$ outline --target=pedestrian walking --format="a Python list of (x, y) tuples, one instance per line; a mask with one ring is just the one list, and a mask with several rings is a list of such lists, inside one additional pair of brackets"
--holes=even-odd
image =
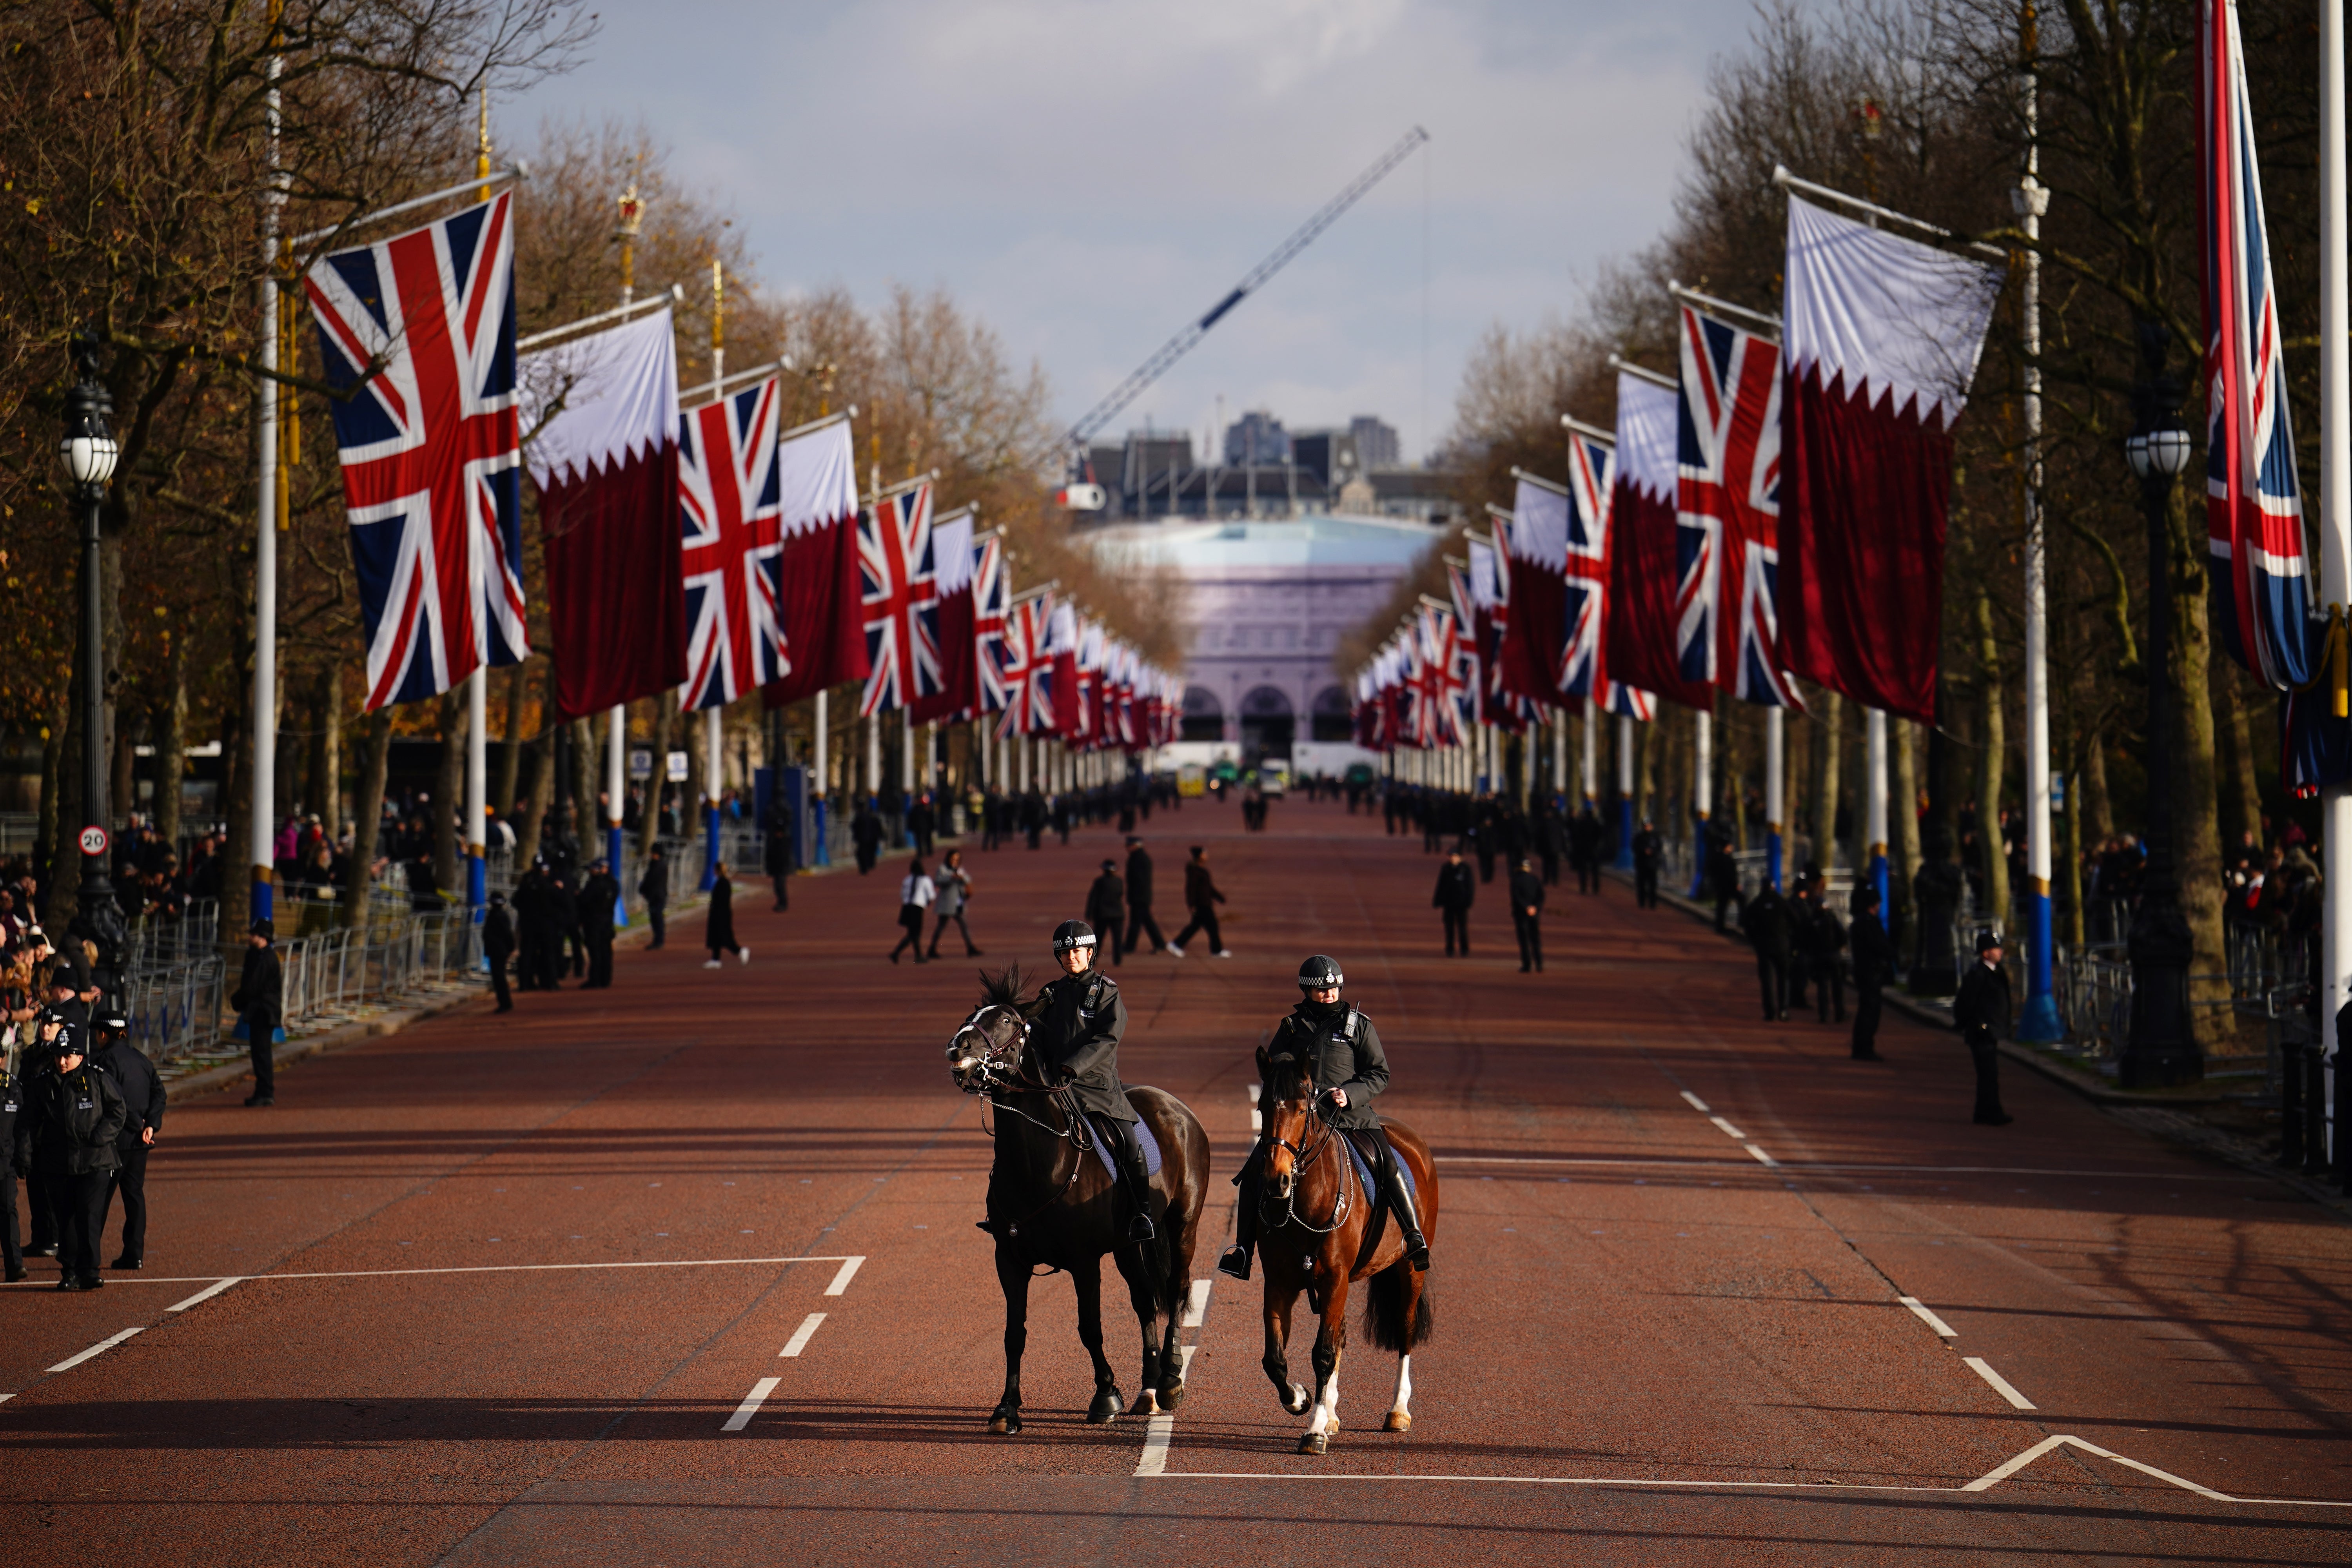
[(89, 1061), (78, 1032), (67, 1028), (58, 1035), (58, 1058), (26, 1086), (25, 1115), (31, 1125), (29, 1168), (43, 1173), (57, 1197), (59, 1290), (79, 1291), (101, 1289), (98, 1253), (109, 1180), (119, 1160), (117, 1144), (128, 1110), (118, 1085)]
[(1601, 846), (1604, 835), (1602, 826), (1591, 802), (1587, 801), (1569, 826), (1570, 860), (1578, 880), (1580, 893), (1597, 894), (1601, 891)]
[(780, 794), (772, 808), (764, 837), (762, 868), (772, 882), (775, 912), (788, 912), (790, 879), (792, 871), (792, 819), (785, 802)]
[(1457, 941), (1462, 956), (1470, 954), (1467, 914), (1475, 900), (1475, 874), (1465, 862), (1461, 849), (1448, 851), (1446, 861), (1439, 869), (1432, 905), (1442, 912), (1446, 956), (1455, 955)]
[(1171, 954), (1180, 959), (1184, 956), (1183, 946), (1197, 932), (1205, 932), (1213, 955), (1228, 959), (1234, 955), (1224, 947), (1214, 906), (1225, 902), (1225, 896), (1216, 887), (1207, 862), (1206, 847), (1195, 845), (1189, 848), (1190, 858), (1185, 868), (1185, 900), (1191, 918), (1187, 924), (1167, 946)]
[(860, 801), (850, 824), (858, 872), (862, 876), (871, 872), (877, 864), (884, 836), (883, 824), (870, 799)]
[(748, 965), (749, 950), (738, 942), (732, 922), (731, 902), (732, 886), (728, 864), (722, 860), (714, 866), (714, 881), (709, 894), (705, 942), (710, 956), (703, 967), (709, 969), (721, 967), (721, 952), (733, 952), (741, 964)]
[(1165, 950), (1169, 945), (1157, 924), (1151, 907), (1153, 900), (1154, 864), (1140, 837), (1130, 836), (1126, 839), (1128, 852), (1124, 877), (1129, 916), (1124, 940), (1127, 952), (1136, 952), (1142, 937), (1149, 934), (1155, 953)]
[(274, 947), (274, 923), (268, 918), (253, 921), (249, 931), (249, 946), (243, 957), (239, 984), (229, 999), (247, 1031), (255, 1090), (244, 1102), (248, 1106), (274, 1106), (274, 1037), (283, 1016), (283, 973), (280, 959)]
[(1125, 884), (1118, 874), (1115, 861), (1108, 858), (1100, 862), (1099, 874), (1089, 888), (1082, 916), (1088, 925), (1104, 933), (1102, 942), (1109, 948), (1110, 962), (1115, 967), (1121, 963), (1125, 947), (1123, 937), (1126, 898)]
[(1541, 972), (1543, 968), (1539, 921), (1545, 896), (1545, 886), (1530, 858), (1522, 858), (1507, 879), (1511, 910), (1521, 957), (1520, 973)]
[(1874, 884), (1865, 881), (1855, 889), (1853, 919), (1849, 934), (1856, 1001), (1850, 1053), (1853, 1059), (1871, 1061), (1883, 1059), (1875, 1048), (1875, 1037), (1881, 1019), (1882, 988), (1893, 975), (1895, 947), (1879, 916), (1880, 898)]
[(1738, 909), (1740, 902), (1740, 886), (1738, 861), (1727, 839), (1716, 836), (1711, 841), (1706, 858), (1706, 876), (1715, 903), (1715, 928), (1719, 934), (1725, 931), (1727, 911)]
[(637, 890), (646, 907), (651, 938), (647, 945), (648, 951), (657, 950), (665, 945), (666, 934), (665, 920), (668, 889), (668, 870), (664, 852), (659, 844), (649, 847)]
[(926, 910), (937, 899), (937, 885), (926, 873), (921, 858), (918, 856), (910, 859), (908, 872), (902, 879), (898, 922), (902, 929), (901, 940), (889, 954), (890, 963), (898, 963), (899, 952), (910, 950), (917, 964), (926, 962), (923, 941)]
[(1638, 908), (1653, 910), (1658, 908), (1659, 877), (1664, 847), (1652, 821), (1644, 818), (1633, 838), (1631, 846), (1635, 880)]
[(1970, 1054), (1975, 1071), (1976, 1088), (1973, 1121), (1978, 1125), (2003, 1126), (2013, 1121), (2001, 1105), (1998, 1079), (1998, 1041), (2009, 1032), (2011, 1003), (2009, 979), (2000, 966), (2004, 950), (2000, 933), (1988, 928), (1979, 933), (1976, 943), (1978, 959), (1961, 981), (1951, 1010)]
[(928, 957), (935, 961), (939, 956), (939, 944), (949, 922), (952, 920), (963, 940), (966, 957), (982, 956), (982, 951), (974, 944), (966, 923), (965, 910), (971, 896), (971, 878), (962, 864), (961, 849), (949, 851), (933, 880), (935, 890), (934, 911), (937, 922), (931, 937)]
[(1794, 938), (1794, 919), (1789, 901), (1768, 882), (1754, 898), (1748, 900), (1741, 912), (1741, 924), (1755, 951), (1762, 995), (1764, 1019), (1768, 1021), (1785, 1020), (1789, 1016), (1789, 978)]
[(100, 1243), (115, 1194), (121, 1194), (124, 1218), (120, 1252), (108, 1268), (132, 1272), (142, 1268), (148, 1214), (143, 1184), (150, 1152), (161, 1131), (167, 1100), (153, 1063), (130, 1040), (128, 1019), (110, 1009), (97, 1019), (97, 1068), (115, 1083), (127, 1107), (125, 1119), (116, 1142), (117, 1163), (109, 1180), (106, 1196), (102, 1202), (97, 1242)]
[(586, 989), (610, 988), (614, 967), (614, 921), (620, 896), (619, 883), (611, 873), (609, 862), (601, 857), (592, 863), (589, 876), (583, 883), (577, 899), (579, 924), (587, 954)]
[(1817, 1018), (1822, 1023), (1845, 1023), (1843, 980), (1841, 956), (1847, 942), (1846, 931), (1831, 908), (1826, 897), (1817, 892), (1807, 913), (1807, 928), (1803, 942), (1814, 986)]
[(515, 952), (517, 943), (507, 900), (503, 893), (492, 892), (488, 896), (482, 929), (482, 947), (496, 1000), (495, 1013), (506, 1013), (514, 1010), (507, 967)]

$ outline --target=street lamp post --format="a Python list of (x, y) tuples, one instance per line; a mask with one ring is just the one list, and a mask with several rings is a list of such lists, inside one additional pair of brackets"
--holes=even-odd
[(101, 987), (111, 994), (124, 929), (109, 873), (108, 762), (104, 731), (100, 508), (120, 452), (110, 428), (111, 399), (100, 378), (99, 342), (87, 331), (76, 334), (73, 348), (78, 378), (68, 397), (59, 456), (72, 483), (81, 537), (82, 615), (79, 658), (84, 821), (79, 838), (82, 874), (75, 925), (97, 942)]
[(2146, 861), (2141, 895), (2127, 940), (2133, 983), (2130, 1025), (2119, 1071), (2122, 1087), (2138, 1089), (2169, 1087), (2200, 1081), (2204, 1068), (2190, 1021), (2187, 979), (2194, 948), (2175, 881), (2170, 789), (2174, 763), (2173, 699), (2168, 663), (2172, 611), (2168, 513), (2174, 485), (2191, 457), (2191, 437), (2179, 418), (2179, 383), (2163, 367), (2168, 333), (2159, 325), (2142, 326), (2140, 380), (2135, 390), (2138, 423), (2125, 445), (2130, 466), (2140, 481), (2148, 543), (2148, 633), (2143, 658), (2147, 688)]

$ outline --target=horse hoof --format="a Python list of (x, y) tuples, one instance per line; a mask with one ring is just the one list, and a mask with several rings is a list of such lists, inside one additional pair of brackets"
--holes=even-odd
[(1412, 1416), (1408, 1413), (1398, 1411), (1392, 1411), (1387, 1415), (1384, 1425), (1384, 1430), (1396, 1433), (1403, 1433), (1410, 1431), (1412, 1422)]
[(1023, 1428), (1021, 1415), (1017, 1409), (1001, 1406), (992, 1413), (988, 1425), (988, 1430), (992, 1435), (1017, 1435)]
[(1311, 1396), (1308, 1391), (1296, 1384), (1290, 1384), (1287, 1396), (1283, 1397), (1281, 1402), (1286, 1413), (1294, 1415), (1305, 1413), (1311, 1402)]
[(1097, 1393), (1089, 1408), (1087, 1419), (1089, 1424), (1108, 1424), (1115, 1420), (1120, 1413), (1124, 1403), (1122, 1395), (1115, 1385), (1104, 1389)]
[(1132, 1415), (1149, 1417), (1161, 1413), (1154, 1391), (1147, 1387), (1138, 1397), (1127, 1413)]
[(1323, 1456), (1328, 1452), (1328, 1435), (1319, 1430), (1301, 1435), (1297, 1452), (1302, 1455)]
[(1181, 1402), (1185, 1392), (1185, 1386), (1181, 1381), (1160, 1386), (1157, 1392), (1159, 1408), (1163, 1413), (1173, 1413)]

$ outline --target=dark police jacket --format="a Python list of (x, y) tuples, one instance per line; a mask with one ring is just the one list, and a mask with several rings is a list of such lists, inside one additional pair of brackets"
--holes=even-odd
[(259, 1018), (274, 1030), (283, 1020), (283, 975), (281, 961), (274, 946), (248, 948), (243, 956), (239, 984), (230, 999), (232, 1006), (241, 1014)]
[(486, 910), (482, 928), (482, 945), (486, 955), (495, 961), (502, 961), (512, 956), (517, 945), (513, 926), (508, 907), (504, 905), (492, 905)]
[(1465, 910), (1472, 907), (1475, 891), (1475, 873), (1466, 863), (1459, 865), (1449, 862), (1440, 868), (1432, 903), (1433, 907), (1450, 910)]
[(1139, 847), (1129, 852), (1126, 862), (1126, 897), (1129, 907), (1139, 910), (1149, 910), (1153, 902), (1154, 865), (1151, 857)]
[(1785, 963), (1790, 956), (1794, 934), (1794, 915), (1786, 899), (1768, 883), (1756, 897), (1748, 900), (1740, 917), (1742, 928), (1760, 956)]
[(2011, 990), (2006, 972), (1979, 960), (1971, 963), (1959, 985), (1952, 1008), (1955, 1020), (1970, 1047), (1987, 1047), (2009, 1032), (2011, 1016)]
[(29, 1142), (17, 1130), (23, 1106), (23, 1089), (21, 1081), (0, 1069), (0, 1173), (23, 1174), (29, 1164)]
[(110, 1042), (95, 1059), (98, 1068), (116, 1083), (125, 1101), (126, 1114), (117, 1143), (126, 1151), (142, 1144), (142, 1131), (152, 1130), (160, 1134), (167, 1102), (165, 1093), (152, 1061), (127, 1039), (118, 1038)]
[(1085, 1110), (1123, 1122), (1139, 1121), (1120, 1085), (1117, 1057), (1127, 1020), (1127, 1010), (1116, 981), (1091, 969), (1080, 974), (1061, 976), (1040, 989), (1042, 1006), (1033, 1028), (1032, 1041), (1046, 1067), (1071, 1081)]
[(41, 1073), (26, 1087), (25, 1118), (32, 1141), (31, 1165), (48, 1175), (82, 1175), (116, 1170), (121, 1163), (116, 1145), (128, 1114), (120, 1087), (88, 1058), (70, 1074), (53, 1070)]
[[(1539, 918), (1545, 900), (1545, 888), (1540, 877), (1531, 870), (1514, 870), (1509, 877), (1509, 891), (1514, 919)], [(1536, 912), (1532, 917), (1528, 911), (1531, 909)]]
[(1122, 921), (1126, 906), (1126, 892), (1123, 883), (1115, 872), (1106, 871), (1098, 875), (1090, 887), (1085, 908), (1085, 919), (1105, 934), (1115, 931)]
[(1895, 957), (1894, 944), (1876, 913), (1865, 911), (1854, 916), (1850, 929), (1853, 972), (1857, 985), (1865, 987), (1883, 983), (1892, 974)]
[(1324, 1108), (1329, 1124), (1344, 1130), (1370, 1130), (1382, 1125), (1372, 1105), (1390, 1082), (1390, 1071), (1376, 1027), (1365, 1014), (1345, 1005), (1303, 1001), (1281, 1022), (1267, 1047), (1269, 1058), (1290, 1055), (1307, 1066), (1318, 1096), (1332, 1087), (1345, 1090), (1349, 1103), (1344, 1108)]
[(1631, 842), (1631, 850), (1637, 867), (1643, 868), (1654, 868), (1659, 860), (1663, 847), (1661, 836), (1654, 830), (1645, 829), (1635, 832)]
[(614, 936), (614, 919), (620, 894), (619, 883), (608, 873), (593, 873), (583, 882), (578, 896), (580, 921), (585, 940), (592, 943), (609, 943)]

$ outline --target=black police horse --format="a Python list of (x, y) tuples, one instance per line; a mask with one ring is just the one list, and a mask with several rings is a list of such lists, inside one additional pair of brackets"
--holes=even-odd
[(1163, 1166), (1153, 1182), (1155, 1240), (1129, 1242), (1126, 1205), (1096, 1150), (1101, 1137), (1066, 1087), (1054, 1087), (1028, 1038), (1041, 999), (1023, 995), (1017, 965), (992, 978), (983, 974), (983, 999), (958, 1031), (947, 1050), (956, 1084), (967, 1093), (986, 1096), (993, 1115), (994, 1163), (987, 1199), (989, 1218), (996, 1228), (995, 1264), (1006, 1303), (1004, 1389), (988, 1424), (992, 1434), (1022, 1430), (1020, 1375), (1030, 1283), (1039, 1268), (1069, 1273), (1076, 1295), (1079, 1336), (1093, 1362), (1097, 1390), (1087, 1418), (1097, 1425), (1116, 1419), (1124, 1402), (1103, 1347), (1099, 1263), (1109, 1253), (1126, 1282), (1143, 1334), (1142, 1385), (1130, 1415), (1173, 1411), (1184, 1394), (1179, 1331), (1206, 1191), (1211, 1150), (1198, 1119), (1179, 1100), (1155, 1088), (1129, 1087), (1129, 1100), (1160, 1145)]

